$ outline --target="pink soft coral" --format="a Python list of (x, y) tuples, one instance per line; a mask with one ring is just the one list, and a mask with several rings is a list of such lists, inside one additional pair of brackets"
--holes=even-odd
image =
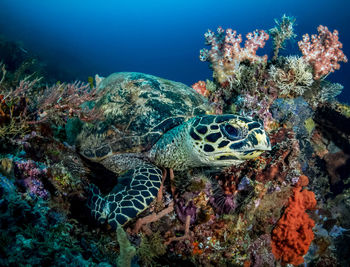
[(46, 199), (49, 195), (48, 191), (45, 189), (43, 183), (41, 182), (41, 178), (47, 174), (47, 169), (39, 166), (39, 164), (38, 164), (32, 160), (22, 160), (16, 162), (16, 166), (18, 170), (19, 174), (20, 179), (21, 178), (20, 182), (29, 192), (30, 196), (35, 196)]
[(299, 47), (303, 55), (304, 59), (312, 65), (314, 69), (314, 77), (316, 80), (329, 73), (340, 68), (339, 61), (347, 62), (347, 58), (344, 54), (342, 50), (342, 44), (343, 43), (339, 42), (338, 31), (334, 29), (333, 33), (329, 31), (327, 27), (320, 25), (317, 29), (319, 34), (311, 35), (311, 42), (308, 34), (303, 35), (303, 40), (298, 42)]
[(200, 52), (200, 61), (209, 61), (216, 77), (219, 83), (223, 84), (234, 77), (240, 62), (247, 60), (251, 62), (267, 62), (267, 57), (266, 55), (262, 57), (256, 55), (256, 49), (264, 47), (266, 39), (268, 41), (269, 35), (263, 30), (259, 31), (257, 30), (252, 33), (247, 33), (244, 47), (241, 47), (242, 38), (241, 34), (237, 35), (237, 32), (231, 29), (224, 30), (222, 27), (218, 27), (216, 34), (210, 30), (205, 33), (206, 43), (211, 46), (211, 50), (203, 49)]

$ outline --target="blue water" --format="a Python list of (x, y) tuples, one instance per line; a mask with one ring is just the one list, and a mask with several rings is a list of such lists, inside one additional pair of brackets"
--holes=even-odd
[[(337, 29), (346, 55), (350, 58), (350, 33), (349, 26), (350, 0), (306, 0), (280, 1), (264, 0), (217, 1), (165, 0), (151, 1), (113, 0), (0, 0), (0, 34), (11, 40), (23, 42), (23, 46), (37, 54), (47, 65), (47, 71), (57, 74), (57, 79), (70, 80), (80, 79), (86, 81), (88, 77), (97, 73), (104, 76), (117, 71), (137, 71), (156, 75), (191, 85), (197, 81), (211, 78), (212, 73), (207, 64), (198, 60), (199, 50), (205, 46), (203, 34), (209, 29), (215, 29), (219, 25), (225, 28), (232, 28), (243, 34), (256, 29), (271, 29), (274, 25), (274, 18), (280, 18), (284, 13), (297, 18), (296, 32), (298, 35), (295, 42), (290, 42), (284, 55), (299, 53), (296, 41), (305, 33), (316, 33), (318, 24), (327, 25), (330, 30)], [(341, 64), (341, 69), (328, 76), (329, 80), (343, 84), (345, 88), (339, 99), (350, 104), (350, 63)], [(260, 54), (267, 53), (271, 56), (271, 38), (264, 50), (258, 50)]]

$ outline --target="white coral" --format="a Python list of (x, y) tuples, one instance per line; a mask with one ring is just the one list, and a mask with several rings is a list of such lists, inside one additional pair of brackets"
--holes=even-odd
[(272, 65), (269, 70), (269, 74), (280, 90), (279, 94), (282, 96), (299, 96), (303, 95), (306, 89), (311, 86), (314, 81), (313, 79), (312, 70), (309, 64), (301, 57), (294, 56), (290, 56), (286, 58), (284, 68), (279, 68)]

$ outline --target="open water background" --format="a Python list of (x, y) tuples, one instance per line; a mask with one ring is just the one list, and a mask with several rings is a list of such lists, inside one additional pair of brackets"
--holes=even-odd
[[(10, 40), (23, 42), (23, 47), (37, 54), (46, 65), (46, 70), (62, 81), (71, 81), (77, 79), (86, 81), (88, 76), (92, 76), (97, 73), (103, 76), (119, 71), (135, 71), (147, 73), (182, 82), (188, 85), (211, 77), (212, 73), (207, 64), (199, 60), (199, 50), (205, 47), (203, 34), (209, 29), (215, 30), (218, 26), (235, 29), (243, 35), (256, 29), (268, 30), (274, 26), (274, 18), (280, 18), (284, 13), (297, 18), (295, 31), (298, 35), (293, 43), (289, 41), (283, 55), (300, 53), (297, 44), (304, 33), (317, 33), (316, 27), (321, 24), (327, 26), (330, 30), (337, 29), (346, 55), (350, 58), (350, 33), (349, 26), (350, 0), (278, 0), (218, 0), (155, 0), (151, 1), (129, 0), (0, 0), (0, 34)], [(328, 76), (329, 80), (343, 84), (345, 88), (339, 99), (350, 104), (350, 63), (341, 63), (341, 69)], [(271, 38), (264, 49), (258, 50), (258, 54), (272, 56), (272, 43)]]

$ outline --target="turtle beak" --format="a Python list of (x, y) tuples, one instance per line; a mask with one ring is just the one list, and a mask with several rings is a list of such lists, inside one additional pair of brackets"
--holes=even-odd
[(257, 157), (261, 155), (263, 152), (272, 150), (271, 149), (271, 144), (269, 139), (265, 132), (263, 134), (257, 133), (254, 135), (256, 140), (258, 141), (256, 145), (256, 143), (252, 146), (240, 151), (241, 153), (240, 158), (243, 159), (252, 159)]
[(245, 153), (247, 156), (250, 151), (249, 158), (255, 157), (253, 156), (258, 156), (262, 153), (266, 151), (270, 151), (271, 149), (271, 144), (268, 136), (266, 132), (261, 128), (257, 128), (257, 130), (251, 133), (251, 135), (246, 139), (250, 140), (250, 147), (246, 147), (240, 151)]
[[(256, 140), (254, 143), (254, 149), (262, 152), (267, 151), (271, 151), (271, 143), (266, 131), (265, 132), (264, 126), (262, 121), (259, 121), (260, 127), (256, 127), (253, 131), (252, 133), (254, 136)], [(256, 143), (257, 141), (257, 145)]]

